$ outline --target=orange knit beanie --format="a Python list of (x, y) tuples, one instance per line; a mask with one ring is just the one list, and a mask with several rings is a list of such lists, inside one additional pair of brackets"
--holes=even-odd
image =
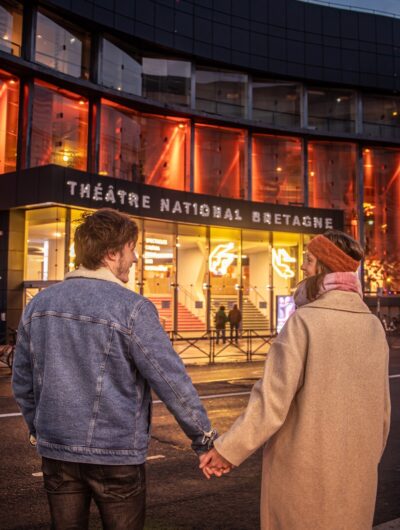
[(318, 260), (333, 272), (355, 272), (359, 266), (360, 262), (347, 254), (326, 237), (323, 235), (318, 235), (308, 243), (307, 248)]

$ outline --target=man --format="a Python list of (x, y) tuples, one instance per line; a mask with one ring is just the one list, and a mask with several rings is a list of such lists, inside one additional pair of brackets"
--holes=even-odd
[(216, 344), (219, 344), (219, 339), (221, 334), (222, 336), (222, 340), (224, 345), (226, 341), (225, 327), (228, 319), (228, 318), (225, 312), (225, 308), (224, 306), (220, 306), (219, 310), (216, 312), (215, 317), (216, 339)]
[(228, 320), (230, 324), (230, 339), (232, 342), (234, 331), (235, 333), (235, 342), (238, 342), (238, 332), (240, 323), (242, 319), (241, 311), (239, 309), (236, 303), (233, 307), (229, 312), (228, 316)]
[(122, 530), (143, 529), (145, 514), (145, 462), (150, 436), (151, 410), (151, 387), (165, 403), (191, 441), (193, 448), (199, 456), (211, 445), (215, 435), (203, 407), (180, 358), (174, 351), (167, 336), (161, 327), (155, 307), (149, 300), (127, 289), (130, 268), (136, 260), (135, 250), (138, 234), (138, 227), (128, 216), (111, 209), (102, 209), (84, 217), (75, 234), (75, 247), (77, 270), (67, 275), (65, 280), (39, 293), (25, 309), (19, 327), (13, 375), (14, 394), (42, 459), (42, 466), (53, 526), (57, 530), (88, 527), (90, 501), (93, 497), (99, 509), (104, 529)]

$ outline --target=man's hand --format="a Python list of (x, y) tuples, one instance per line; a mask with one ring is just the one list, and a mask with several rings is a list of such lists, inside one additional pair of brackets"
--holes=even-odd
[(214, 447), (207, 453), (203, 454), (199, 457), (200, 459), (200, 463), (199, 467), (203, 472), (208, 480), (212, 475), (219, 477), (231, 471), (234, 466), (223, 457), (218, 452)]

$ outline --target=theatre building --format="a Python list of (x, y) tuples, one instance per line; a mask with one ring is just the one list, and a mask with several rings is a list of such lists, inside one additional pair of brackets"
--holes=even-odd
[(361, 273), (365, 294), (400, 292), (400, 95), (400, 13), (373, 13), (337, 8), (300, 0), (151, 0), (64, 0), (25, 2), (0, 0), (0, 337), (18, 324), (22, 309), (37, 292), (62, 279), (74, 266), (73, 234), (82, 213), (106, 206), (128, 213), (139, 223), (138, 262), (132, 269), (128, 287), (154, 300), (166, 329), (181, 332), (203, 332), (213, 327), (215, 311), (223, 304), (228, 310), (235, 302), (243, 311), (245, 329), (265, 330), (277, 327), (277, 303), (284, 308), (300, 279), (303, 250), (311, 236), (331, 228), (341, 228), (360, 240), (367, 250)]

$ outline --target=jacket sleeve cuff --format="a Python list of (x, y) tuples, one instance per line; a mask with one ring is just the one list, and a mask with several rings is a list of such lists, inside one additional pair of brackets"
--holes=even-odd
[(215, 429), (211, 429), (211, 430), (207, 432), (203, 432), (202, 438), (197, 438), (192, 444), (192, 448), (197, 454), (201, 454), (209, 451), (214, 445), (214, 440), (218, 437), (218, 433)]

